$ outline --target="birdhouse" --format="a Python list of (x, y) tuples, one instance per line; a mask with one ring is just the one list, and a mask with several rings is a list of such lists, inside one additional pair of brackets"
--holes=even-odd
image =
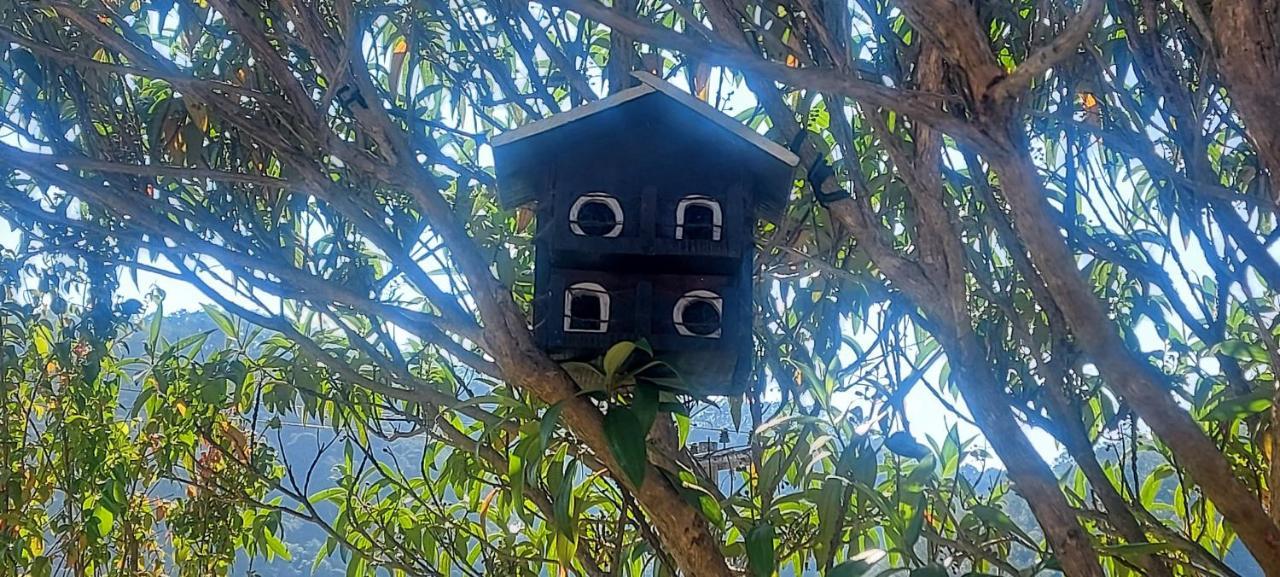
[(636, 73), (639, 85), (493, 138), (499, 198), (507, 209), (536, 202), (534, 330), (537, 344), (558, 360), (593, 358), (621, 340), (646, 339), (658, 357), (672, 364), (692, 391), (707, 396), (740, 392), (752, 353), (754, 231), (759, 218), (776, 219), (786, 206), (798, 160), (794, 154), (691, 95), (647, 73)]

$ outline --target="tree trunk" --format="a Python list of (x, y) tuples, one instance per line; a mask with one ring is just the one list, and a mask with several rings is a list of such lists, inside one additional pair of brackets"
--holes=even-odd
[[(1062, 338), (1067, 328), (1061, 312), (1048, 294), (1041, 278), (1030, 261), (1007, 216), (1001, 210), (991, 210), (991, 222), (1001, 240), (1005, 244), (1018, 271), (1026, 280), (1035, 299), (1040, 302), (1048, 317), (1048, 326), (1055, 335), (1048, 362), (1043, 362), (1043, 402), (1051, 418), (1059, 427), (1051, 432), (1065, 447), (1069, 455), (1079, 466), (1106, 509), (1109, 520), (1127, 543), (1135, 544), (1148, 542), (1145, 533), (1123, 497), (1115, 488), (1098, 463), (1092, 444), (1075, 405), (1067, 393), (1068, 372), (1064, 363), (1067, 356)], [(965, 164), (969, 168), (975, 190), (982, 202), (993, 208), (998, 205), (977, 155), (965, 152)], [(1153, 554), (1137, 555), (1137, 562), (1150, 577), (1172, 577), (1171, 568)], [(1027, 346), (1034, 346), (1034, 341), (1028, 332), (1021, 337)]]
[[(864, 211), (870, 210), (865, 197), (832, 202), (828, 207), (831, 215), (853, 233), (861, 250), (865, 250), (882, 273), (935, 325), (931, 331), (942, 346), (956, 374), (956, 380), (966, 404), (986, 438), (1005, 465), (1017, 491), (1028, 503), (1051, 547), (1069, 576), (1102, 577), (1103, 572), (1088, 537), (1059, 487), (1056, 477), (1028, 440), (1015, 419), (999, 377), (991, 369), (967, 308), (967, 263), (960, 237), (952, 230), (951, 213), (941, 175), (940, 144), (934, 132), (924, 127), (916, 132), (914, 153), (895, 147), (889, 130), (872, 111), (867, 120), (884, 141), (913, 201), (918, 220), (916, 261), (888, 246), (877, 223), (870, 222)], [(923, 82), (930, 85), (941, 78), (941, 55), (933, 43), (926, 43), (918, 64)], [(839, 109), (832, 112), (833, 124), (843, 127), (851, 125)], [(837, 140), (849, 147), (850, 134), (837, 134)]]
[(1280, 111), (1277, 104), (1280, 100), (1280, 0), (1214, 0), (1212, 6), (1211, 25), (1217, 52), (1217, 64), (1229, 87), (1229, 97), (1243, 120), (1244, 127), (1270, 176), (1270, 193), (1280, 203)]

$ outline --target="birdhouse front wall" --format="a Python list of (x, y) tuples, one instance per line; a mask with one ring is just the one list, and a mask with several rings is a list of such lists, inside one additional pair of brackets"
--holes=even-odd
[[(534, 307), (535, 334), (542, 345), (558, 357), (567, 358), (605, 349), (618, 341), (645, 338), (658, 351), (738, 351), (744, 342), (749, 343), (752, 319), (749, 282), (738, 276), (704, 275), (656, 275), (556, 268), (539, 272)], [(588, 307), (576, 306), (578, 296), (586, 298)], [(592, 318), (580, 318), (583, 312), (595, 314)]]
[(534, 330), (538, 346), (559, 360), (596, 358), (619, 341), (646, 339), (659, 358), (675, 366), (703, 394), (732, 394), (741, 389), (750, 367), (753, 328), (752, 281), (756, 219), (778, 215), (789, 191), (791, 165), (709, 118), (662, 94), (650, 94), (503, 144), (494, 150), (506, 207), (536, 201)]

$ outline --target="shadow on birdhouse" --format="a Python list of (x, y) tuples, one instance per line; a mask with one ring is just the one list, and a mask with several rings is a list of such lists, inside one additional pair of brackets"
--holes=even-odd
[(752, 349), (752, 278), (756, 219), (776, 219), (784, 212), (798, 157), (698, 99), (652, 75), (638, 71), (640, 85), (503, 134), (493, 140), (499, 196), (506, 209), (536, 203), (534, 331), (538, 345), (559, 360), (597, 357), (618, 341), (646, 338), (657, 356), (673, 366), (693, 392), (700, 395), (729, 395), (742, 391)]

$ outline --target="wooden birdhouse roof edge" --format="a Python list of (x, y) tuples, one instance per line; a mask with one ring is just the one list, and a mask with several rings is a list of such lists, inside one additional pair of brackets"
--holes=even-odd
[(648, 72), (638, 71), (632, 73), (642, 84), (613, 94), (605, 98), (588, 103), (503, 133), (496, 136), (490, 141), (495, 148), (516, 142), (529, 137), (549, 131), (655, 92), (660, 92), (671, 99), (730, 132), (740, 139), (763, 151), (789, 166), (794, 167), (799, 164), (799, 159), (794, 153), (744, 125), (707, 103)]

